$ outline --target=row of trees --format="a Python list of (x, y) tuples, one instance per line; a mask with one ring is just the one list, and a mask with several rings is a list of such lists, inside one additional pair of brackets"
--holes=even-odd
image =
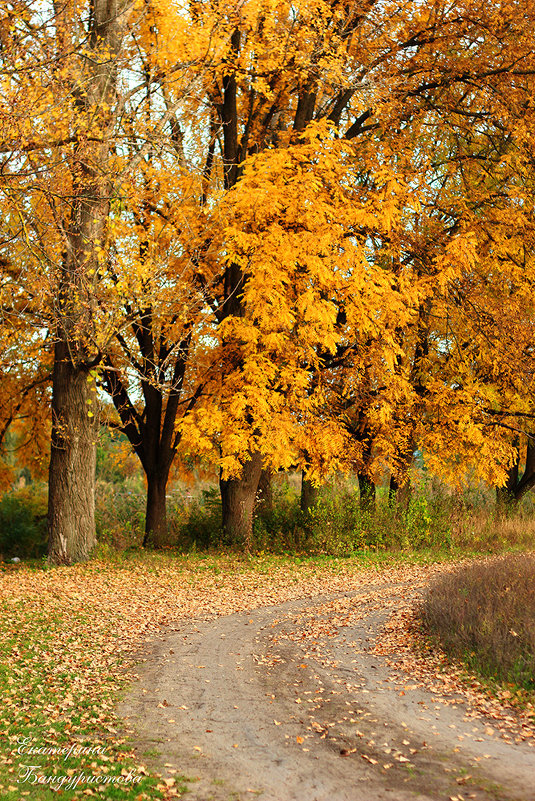
[(51, 560), (66, 563), (86, 558), (94, 544), (95, 437), (103, 419), (126, 435), (147, 477), (147, 543), (165, 541), (165, 492), (173, 460), (181, 453), (209, 459), (220, 467), (224, 526), (235, 542), (248, 538), (261, 471), (300, 465), (311, 487), (335, 469), (356, 470), (365, 489), (379, 463), (392, 471), (392, 491), (406, 488), (413, 450), (423, 448), (429, 468), (458, 480), (469, 471), (519, 494), (535, 484), (535, 463), (529, 447), (523, 480), (518, 481), (518, 458), (533, 417), (533, 313), (535, 1), (531, 0), (432, 0), (425, 5), (389, 0), (243, 0), (234, 6), (214, 0), (168, 3), (157, 0), (4, 0), (0, 12), (0, 254), (3, 355), (0, 433), (23, 418), (36, 456), (40, 452), (50, 404), (49, 530)]

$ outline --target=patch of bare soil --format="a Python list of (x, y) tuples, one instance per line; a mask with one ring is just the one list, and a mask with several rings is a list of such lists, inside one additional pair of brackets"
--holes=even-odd
[(480, 694), (460, 692), (458, 682), (433, 672), (407, 647), (411, 605), (415, 598), (413, 586), (393, 584), (363, 587), (359, 592), (297, 601), (226, 616), (183, 620), (161, 631), (144, 653), (137, 680), (119, 710), (131, 732), (137, 751), (166, 777), (189, 776), (187, 797), (193, 801), (242, 801), (257, 797), (265, 801), (420, 801), (483, 799), (535, 801), (535, 749), (532, 745), (533, 726), (505, 709), (483, 708)]

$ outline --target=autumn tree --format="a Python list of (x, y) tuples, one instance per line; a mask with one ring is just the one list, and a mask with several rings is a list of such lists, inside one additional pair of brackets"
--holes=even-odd
[[(338, 305), (333, 292), (319, 286), (313, 273), (306, 270), (311, 258), (332, 265), (336, 254), (345, 250), (339, 243), (320, 253), (303, 240), (299, 259), (285, 244), (295, 232), (312, 232), (313, 214), (309, 212), (306, 222), (293, 222), (293, 206), (299, 199), (288, 197), (288, 188), (302, 192), (303, 203), (315, 204), (320, 187), (300, 185), (299, 147), (307, 142), (308, 125), (332, 125), (345, 140), (359, 143), (353, 154), (359, 175), (350, 180), (361, 189), (361, 211), (374, 204), (377, 186), (386, 185), (400, 173), (391, 154), (385, 156), (381, 131), (405, 129), (405, 146), (414, 149), (417, 135), (408, 122), (421, 109), (432, 89), (467, 79), (458, 61), (448, 60), (450, 47), (466, 32), (475, 37), (489, 23), (489, 15), (476, 24), (463, 3), (446, 10), (440, 3), (416, 10), (396, 3), (381, 4), (370, 2), (345, 7), (324, 2), (290, 4), (251, 2), (227, 10), (220, 32), (221, 61), (205, 74), (201, 91), (188, 99), (177, 118), (177, 130), (186, 131), (193, 114), (196, 121), (194, 137), (206, 155), (199, 158), (205, 182), (198, 202), (204, 219), (220, 218), (219, 260), (213, 255), (212, 221), (195, 242), (187, 245), (198, 266), (199, 281), (208, 280), (217, 289), (207, 297), (221, 349), (222, 385), (232, 387), (236, 397), (245, 383), (258, 380), (246, 369), (248, 331), (253, 320), (258, 342), (262, 342), (261, 306), (278, 315), (279, 297), (283, 297), (299, 260), (309, 283), (301, 287), (311, 307), (290, 312), (298, 327), (301, 313), (316, 321), (318, 339), (316, 355), (336, 348), (337, 333), (321, 342), (321, 320), (329, 307), (331, 315)], [(273, 463), (271, 435), (266, 436), (254, 406), (275, 412), (283, 396), (288, 404), (298, 403), (274, 371), (262, 401), (243, 403), (239, 415), (237, 401), (222, 413), (218, 435), (221, 452), (221, 484), (225, 528), (238, 540), (250, 532), (251, 495), (263, 464)], [(251, 199), (242, 202), (248, 163), (257, 170), (255, 182), (269, 181), (270, 195), (261, 200), (273, 209), (268, 228), (275, 252), (270, 256), (263, 247), (264, 260), (279, 277), (273, 298), (267, 293), (272, 281), (264, 279), (263, 295), (249, 296), (258, 267), (252, 251), (235, 250), (240, 235), (255, 229), (258, 213)], [(271, 180), (269, 162), (254, 157), (268, 148), (294, 160), (296, 176), (289, 179), (283, 155), (276, 156), (282, 163), (280, 180)], [(347, 248), (353, 236), (360, 248), (377, 221), (368, 219), (347, 229)], [(232, 230), (225, 228), (225, 215), (234, 202), (240, 202), (240, 217)], [(194, 21), (201, 26), (208, 9), (200, 4), (194, 6)], [(344, 186), (344, 165), (332, 170), (332, 183)], [(306, 380), (301, 372), (300, 394), (308, 394), (313, 371), (309, 369)], [(310, 163), (320, 172), (325, 155), (320, 147)], [(488, 70), (480, 53), (475, 54), (473, 72)], [(387, 206), (378, 211), (379, 224), (391, 210)], [(281, 322), (281, 339), (289, 329), (289, 321)], [(326, 201), (334, 210), (339, 199), (332, 196)], [(204, 133), (195, 133), (204, 124)]]
[[(178, 49), (188, 58), (194, 50), (204, 56), (210, 31), (190, 46), (180, 35), (180, 9), (169, 9), (159, 32), (159, 49), (146, 42), (152, 8), (124, 2), (95, 2), (40, 6), (31, 2), (7, 4), (1, 18), (4, 129), (1, 145), (3, 156), (2, 184), (3, 222), (6, 262), (19, 265), (14, 284), (21, 295), (18, 312), (27, 319), (28, 304), (41, 310), (37, 328), (49, 330), (46, 347), (53, 349), (52, 390), (52, 440), (49, 479), (50, 558), (57, 563), (86, 559), (95, 542), (94, 509), (95, 440), (98, 428), (97, 383), (102, 375), (115, 398), (118, 382), (110, 348), (125, 325), (146, 329), (149, 288), (145, 302), (129, 304), (112, 261), (117, 249), (113, 225), (126, 221), (136, 239), (138, 225), (135, 216), (140, 203), (127, 188), (133, 184), (141, 193), (146, 187), (135, 180), (136, 166), (144, 161), (151, 148), (172, 139), (166, 134), (183, 72), (175, 63), (173, 79), (167, 80), (166, 93), (151, 109), (146, 102), (139, 105), (159, 68), (174, 23)], [(145, 366), (151, 363), (144, 388), (155, 385), (152, 355), (144, 354)], [(153, 411), (144, 433), (154, 428)], [(168, 38), (162, 34), (167, 24)]]
[[(491, 437), (491, 429), (512, 424), (501, 401), (510, 396), (509, 415), (524, 412), (517, 386), (480, 378), (496, 369), (498, 352), (486, 347), (478, 360), (459, 357), (462, 342), (483, 343), (477, 331), (483, 317), (471, 312), (468, 301), (500, 302), (497, 265), (507, 264), (510, 292), (521, 279), (513, 268), (522, 243), (511, 235), (511, 210), (519, 211), (523, 235), (529, 230), (530, 77), (533, 71), (532, 1), (412, 5), (404, 3), (247, 0), (236, 5), (194, 3), (178, 10), (153, 1), (139, 7), (95, 4), (48, 9), (26, 4), (10, 6), (2, 25), (3, 105), (11, 113), (3, 135), (4, 236), (9, 253), (22, 260), (24, 292), (48, 312), (54, 347), (50, 523), (52, 558), (67, 561), (86, 556), (92, 541), (91, 503), (97, 381), (112, 396), (119, 424), (142, 462), (148, 481), (147, 538), (164, 538), (165, 486), (177, 447), (214, 454), (220, 469), (224, 528), (232, 542), (250, 541), (255, 494), (262, 469), (299, 463), (314, 482), (338, 467), (354, 467), (368, 481), (377, 458), (403, 473), (414, 443), (424, 444), (437, 466), (445, 450), (473, 460), (484, 451), (489, 465), (512, 458), (511, 442)], [(523, 278), (522, 314), (529, 312), (529, 285)], [(28, 92), (25, 76), (39, 76)], [(21, 114), (23, 95), (32, 114)]]
[(391, 381), (405, 381), (405, 392), (392, 404), (382, 405), (381, 421), (372, 410), (381, 406), (378, 389), (384, 384), (379, 375), (373, 382), (371, 403), (360, 407), (363, 414), (371, 407), (373, 451), (394, 470), (394, 485), (408, 486), (407, 470), (416, 446), (424, 447), (434, 471), (458, 480), (471, 470), (491, 483), (503, 481), (508, 463), (515, 457), (512, 436), (522, 420), (529, 425), (530, 346), (529, 279), (530, 264), (524, 247), (531, 239), (529, 174), (526, 170), (531, 113), (529, 100), (533, 78), (533, 39), (526, 23), (533, 17), (532, 5), (500, 5), (500, 16), (486, 15), (482, 8), (463, 22), (460, 41), (450, 40), (447, 55), (439, 40), (429, 37), (430, 47), (411, 57), (411, 75), (422, 53), (428, 64), (420, 63), (427, 76), (398, 97), (403, 103), (405, 122), (392, 132), (380, 131), (377, 148), (396, 141), (394, 163), (412, 184), (414, 208), (396, 230), (397, 243), (375, 239), (376, 258), (382, 260), (395, 280), (410, 280), (420, 287), (411, 322), (398, 328), (399, 351)]
[[(204, 375), (210, 367), (210, 348), (200, 344), (207, 333), (203, 320), (204, 298), (194, 279), (194, 267), (185, 263), (176, 230), (187, 221), (188, 190), (177, 173), (175, 182), (168, 178), (166, 186), (177, 202), (174, 212), (167, 196), (161, 191), (162, 175), (154, 172), (156, 159), (152, 156), (149, 163), (140, 164), (139, 173), (144, 184), (143, 192), (124, 191), (122, 201), (132, 213), (135, 227), (128, 218), (112, 220), (114, 239), (103, 280), (109, 287), (115, 312), (109, 345), (100, 365), (99, 384), (112, 401), (116, 414), (106, 422), (125, 434), (144, 471), (147, 482), (147, 496), (144, 545), (159, 546), (167, 545), (166, 492), (170, 471), (181, 440), (180, 421), (195, 404), (203, 389)], [(149, 174), (157, 182), (151, 190)]]

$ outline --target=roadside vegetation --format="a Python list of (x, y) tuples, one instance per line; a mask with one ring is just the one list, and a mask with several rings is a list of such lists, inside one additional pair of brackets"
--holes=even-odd
[[(274, 474), (268, 492), (258, 491), (249, 555), (231, 546), (221, 524), (221, 499), (214, 475), (193, 468), (193, 483), (177, 475), (168, 488), (168, 547), (154, 552), (143, 548), (146, 485), (137, 466), (118, 444), (105, 435), (98, 451), (96, 491), (97, 547), (90, 562), (69, 567), (51, 567), (47, 561), (46, 485), (25, 472), (0, 500), (0, 573), (0, 690), (6, 701), (0, 726), (5, 743), (0, 755), (0, 794), (9, 801), (27, 796), (44, 801), (55, 787), (64, 798), (82, 799), (90, 795), (145, 800), (180, 796), (196, 777), (176, 775), (166, 781), (150, 769), (150, 754), (134, 754), (126, 731), (113, 709), (132, 676), (132, 654), (165, 623), (201, 612), (224, 614), (308, 594), (351, 590), (387, 575), (415, 585), (427, 582), (430, 569), (468, 557), (517, 552), (512, 562), (501, 558), (441, 579), (430, 594), (429, 627), (450, 654), (466, 659), (468, 667), (494, 676), (490, 656), (497, 652), (506, 668), (503, 679), (527, 693), (533, 691), (534, 650), (534, 587), (535, 558), (521, 555), (535, 540), (535, 517), (530, 494), (516, 507), (496, 504), (495, 491), (480, 484), (457, 493), (429, 476), (422, 466), (413, 472), (411, 497), (404, 503), (393, 499), (386, 481), (377, 484), (375, 503), (362, 502), (357, 479), (340, 475), (319, 489), (309, 511), (301, 510), (301, 474), (294, 472)], [(29, 754), (24, 748), (67, 749), (72, 747), (98, 749), (91, 755)], [(495, 589), (487, 574), (489, 569), (496, 575)], [(48, 777), (46, 783), (33, 782), (34, 776)], [(27, 764), (40, 766), (27, 775)], [(464, 629), (455, 615), (464, 615)], [(462, 644), (454, 639), (464, 633)]]
[(526, 693), (535, 698), (535, 555), (531, 553), (516, 553), (467, 564), (437, 578), (428, 589), (421, 607), (421, 617), (426, 630), (448, 655), (460, 660), (471, 670), (489, 680), (499, 682), (505, 688), (506, 698), (516, 694), (522, 696)]
[[(90, 795), (139, 800), (177, 797), (194, 777), (175, 776), (171, 784), (150, 771), (150, 755), (132, 753), (128, 733), (115, 716), (114, 705), (132, 675), (132, 653), (165, 622), (201, 612), (223, 614), (302, 595), (347, 590), (386, 574), (416, 583), (428, 580), (428, 566), (471, 556), (517, 551), (531, 547), (535, 537), (534, 519), (528, 495), (517, 510), (496, 508), (492, 491), (479, 488), (455, 494), (420, 473), (407, 507), (389, 502), (388, 489), (379, 487), (374, 509), (361, 504), (356, 482), (342, 477), (321, 489), (313, 507), (306, 515), (300, 508), (300, 476), (291, 473), (274, 476), (271, 497), (258, 496), (250, 555), (240, 554), (224, 540), (217, 484), (201, 475), (193, 486), (176, 479), (169, 494), (169, 548), (155, 553), (142, 548), (145, 485), (137, 471), (114, 470), (110, 452), (97, 469), (97, 549), (91, 562), (69, 567), (49, 567), (46, 556), (46, 487), (37, 481), (5, 493), (0, 502), (0, 550), (5, 561), (0, 568), (0, 691), (7, 700), (0, 725), (5, 743), (0, 756), (0, 794), (9, 801), (30, 795), (38, 801), (50, 798), (50, 786), (61, 789), (62, 797), (81, 799)], [(491, 655), (496, 652), (505, 666), (504, 679), (531, 690), (535, 659), (534, 600), (535, 558), (519, 554), (511, 561), (500, 559), (443, 578), (429, 596), (429, 624), (448, 652), (467, 659), (468, 666), (492, 675)], [(99, 749), (94, 755), (63, 758), (42, 754), (28, 756), (20, 747), (68, 748), (72, 745)], [(76, 775), (110, 778), (102, 791), (82, 779), (75, 787), (66, 783)], [(50, 778), (47, 785), (24, 780), (27, 763), (40, 766), (34, 773)]]
[[(494, 490), (480, 486), (457, 493), (421, 473), (407, 504), (391, 502), (387, 487), (378, 487), (375, 506), (362, 505), (357, 481), (341, 475), (322, 487), (313, 506), (305, 513), (300, 507), (300, 474), (283, 472), (273, 477), (268, 501), (258, 492), (250, 548), (250, 553), (351, 556), (363, 552), (390, 552), (430, 550), (439, 554), (500, 553), (504, 550), (530, 548), (535, 541), (535, 517), (531, 495), (527, 495), (516, 508), (496, 506)], [(168, 531), (166, 548), (182, 553), (224, 550), (233, 546), (222, 528), (221, 499), (216, 481), (199, 477), (193, 485), (177, 479), (171, 484), (167, 498)], [(118, 552), (142, 547), (145, 524), (145, 485), (141, 474), (135, 472), (108, 477), (96, 474), (96, 526), (98, 545)], [(45, 557), (47, 550), (46, 520), (47, 492), (45, 483), (35, 483), (6, 492), (0, 500), (0, 556), (4, 558), (37, 559)]]

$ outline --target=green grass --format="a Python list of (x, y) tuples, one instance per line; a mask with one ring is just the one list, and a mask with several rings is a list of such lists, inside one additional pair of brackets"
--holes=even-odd
[[(95, 694), (86, 694), (86, 683), (82, 692), (77, 689), (79, 671), (98, 674), (99, 665), (92, 666), (91, 615), (78, 615), (68, 618), (44, 607), (39, 613), (39, 599), (32, 599), (29, 611), (25, 600), (4, 598), (0, 606), (0, 691), (4, 701), (0, 724), (2, 743), (0, 750), (0, 796), (7, 801), (28, 797), (37, 801), (51, 798), (51, 792), (55, 790), (65, 799), (87, 798), (91, 793), (111, 800), (128, 798), (163, 799), (167, 793), (158, 789), (161, 778), (144, 774), (144, 767), (133, 757), (126, 739), (117, 728), (112, 709), (123, 684), (115, 672), (102, 677)], [(124, 666), (119, 659), (110, 659), (108, 667), (117, 670)]]

